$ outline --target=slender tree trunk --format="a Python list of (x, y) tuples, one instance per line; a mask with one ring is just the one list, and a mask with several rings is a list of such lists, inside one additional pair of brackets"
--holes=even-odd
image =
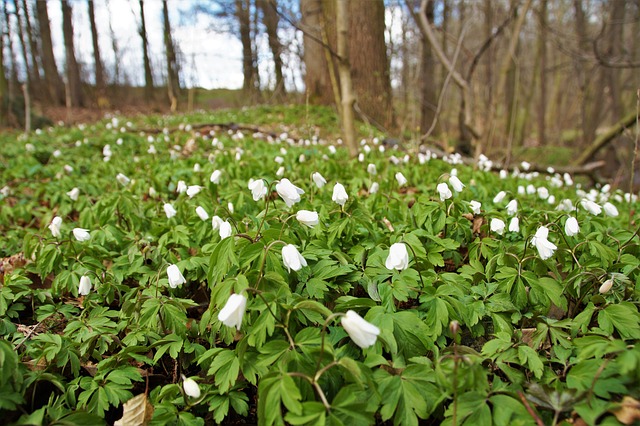
[[(434, 121), (437, 107), (437, 103), (435, 83), (435, 60), (429, 40), (423, 35), (421, 42), (421, 77), (420, 81), (421, 91), (421, 120), (420, 125), (421, 133), (424, 134), (431, 126)], [(434, 22), (434, 0), (429, 0), (426, 9), (426, 18), (431, 26)]]
[(40, 35), (40, 39), (42, 50), (42, 61), (44, 72), (44, 80), (50, 101), (56, 104), (63, 104), (65, 99), (65, 91), (64, 84), (60, 76), (55, 60), (51, 35), (49, 16), (48, 15), (47, 2), (43, 1), (36, 1), (36, 11)]
[(285, 88), (283, 71), (282, 48), (277, 32), (279, 24), (279, 17), (275, 9), (277, 6), (276, 0), (259, 0), (258, 2), (263, 12), (263, 22), (265, 26), (268, 38), (269, 45), (274, 61), (275, 84), (274, 95), (278, 98), (282, 98), (285, 93)]
[(251, 25), (250, 4), (249, 0), (235, 0), (235, 11), (240, 27), (240, 37), (243, 48), (243, 90), (250, 99), (254, 99), (256, 95), (256, 70), (253, 62), (254, 56), (251, 35)]
[(540, 67), (539, 71), (540, 89), (540, 95), (538, 107), (537, 122), (538, 143), (542, 146), (546, 146), (546, 112), (548, 99), (547, 96), (547, 77), (546, 73), (547, 63), (547, 30), (548, 0), (540, 0), (539, 21), (539, 35)]
[[(485, 55), (486, 57), (486, 79), (483, 85), (485, 89), (486, 99), (484, 118), (485, 122), (488, 120), (489, 108), (493, 101), (493, 87), (495, 55), (495, 44), (492, 43)], [(493, 33), (494, 17), (493, 0), (484, 0), (484, 10), (485, 14), (484, 27), (484, 32), (485, 40), (489, 40)]]
[[(622, 55), (622, 52), (625, 47), (623, 41), (623, 34), (625, 15), (625, 6), (626, 2), (622, 0), (613, 0), (609, 2), (610, 14), (608, 26), (607, 43), (607, 55), (615, 61)], [(618, 69), (607, 68), (606, 71), (607, 88), (611, 103), (611, 111), (613, 114), (614, 121), (619, 120), (623, 114), (623, 105), (621, 99), (621, 87), (620, 78), (622, 74)]]
[(341, 124), (346, 145), (352, 158), (358, 156), (358, 149), (355, 131), (355, 124), (354, 107), (355, 101), (354, 88), (352, 82), (349, 58), (349, 9), (348, 0), (336, 0), (337, 52), (339, 56), (338, 67), (340, 78), (342, 111)]
[(24, 13), (24, 18), (26, 33), (29, 44), (29, 49), (33, 72), (32, 75), (32, 89), (39, 92), (41, 85), (41, 68), (39, 58), (41, 57), (40, 50), (37, 40), (37, 34), (36, 27), (32, 25), (28, 2), (27, 0), (22, 0), (22, 9)]
[(97, 27), (95, 21), (94, 0), (87, 0), (88, 6), (88, 12), (91, 32), (94, 58), (94, 65), (95, 83), (98, 90), (99, 96), (106, 96), (105, 87), (106, 83), (103, 63), (102, 62), (99, 44)]
[[(7, 68), (5, 64), (4, 55), (4, 36), (0, 33), (0, 127), (5, 126), (7, 119), (7, 107), (8, 103), (7, 90), (8, 89), (7, 85), (6, 72)], [(3, 8), (2, 12), (5, 13), (4, 8)]]
[(13, 37), (11, 29), (11, 21), (7, 6), (7, 0), (3, 0), (3, 6), (5, 22), (5, 31), (10, 62), (11, 66), (9, 70), (8, 95), (9, 103), (12, 103), (15, 97), (16, 88), (19, 84), (17, 69), (17, 63), (13, 43)]
[(139, 0), (140, 12), (141, 19), (140, 34), (142, 41), (143, 54), (143, 58), (145, 78), (145, 97), (147, 101), (151, 100), (153, 96), (154, 86), (153, 77), (150, 60), (149, 53), (148, 45), (148, 41), (145, 18), (144, 7), (144, 0)]
[(305, 74), (304, 78), (307, 97), (311, 103), (323, 104), (327, 105), (333, 103), (334, 99), (331, 82), (329, 75), (329, 69), (325, 57), (325, 50), (322, 44), (317, 40), (322, 40), (322, 30), (321, 25), (323, 13), (323, 5), (322, 0), (300, 0), (300, 7), (302, 18), (302, 28), (306, 31), (303, 35), (303, 42), (304, 46), (303, 59), (305, 66)]
[[(110, 9), (109, 0), (105, 0), (107, 1), (107, 8), (109, 11), (109, 30), (112, 50), (114, 55), (114, 66), (113, 77), (112, 81), (114, 86), (118, 85), (120, 81), (120, 54), (116, 36), (113, 28), (112, 21), (113, 16)], [(145, 72), (146, 74), (146, 67)]]
[(392, 103), (389, 66), (384, 35), (385, 21), (385, 9), (383, 0), (348, 0), (349, 28), (350, 32), (348, 37), (349, 47), (349, 59), (352, 79), (359, 111), (364, 114), (365, 118), (386, 129), (395, 128), (395, 120)]
[(164, 39), (167, 64), (167, 88), (171, 106), (171, 111), (177, 111), (178, 95), (180, 90), (178, 68), (175, 50), (171, 29), (168, 10), (167, 0), (163, 0), (163, 12), (164, 34)]
[(23, 18), (19, 11), (19, 6), (17, 0), (14, 0), (14, 6), (15, 14), (17, 22), (17, 31), (18, 39), (20, 43), (20, 49), (22, 56), (22, 60), (24, 64), (25, 70), (25, 80), (23, 84), (26, 88), (26, 92), (29, 93), (29, 87), (34, 78), (32, 65), (29, 58), (27, 44), (25, 38), (25, 32), (23, 22)]
[(76, 60), (73, 35), (72, 9), (67, 0), (61, 0), (63, 23), (63, 33), (65, 49), (66, 61), (67, 89), (67, 107), (79, 107), (84, 106), (84, 100), (82, 90), (82, 85), (80, 77), (80, 70)]

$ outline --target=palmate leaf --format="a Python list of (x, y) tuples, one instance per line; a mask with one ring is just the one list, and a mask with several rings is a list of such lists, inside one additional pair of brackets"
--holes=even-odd
[(636, 306), (628, 302), (621, 302), (618, 304), (613, 304), (608, 306), (598, 313), (598, 323), (601, 329), (610, 334), (612, 333), (614, 328), (620, 335), (624, 339), (640, 339), (640, 315)]

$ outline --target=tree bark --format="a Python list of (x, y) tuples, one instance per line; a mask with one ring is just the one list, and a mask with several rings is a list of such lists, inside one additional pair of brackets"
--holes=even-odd
[(102, 62), (99, 44), (97, 27), (95, 21), (94, 0), (87, 0), (88, 6), (88, 12), (91, 32), (93, 49), (94, 63), (94, 68), (95, 84), (100, 96), (105, 96), (105, 86), (106, 82), (105, 78), (104, 67)]
[(593, 158), (597, 152), (611, 142), (625, 130), (635, 125), (638, 116), (636, 110), (627, 115), (603, 133), (594, 139), (588, 147), (582, 151), (582, 153), (573, 164), (575, 165), (583, 165)]
[[(7, 94), (7, 88), (8, 90), (6, 75), (6, 68), (4, 58), (4, 37), (0, 34), (0, 128), (6, 124), (8, 99)], [(5, 13), (3, 8), (2, 12)], [(0, 15), (0, 19), (2, 18)]]
[(235, 0), (235, 11), (238, 21), (240, 29), (240, 37), (243, 48), (242, 54), (243, 56), (243, 92), (251, 99), (255, 98), (257, 94), (257, 88), (256, 86), (257, 80), (256, 76), (257, 70), (254, 63), (254, 55), (252, 43), (251, 30), (250, 0)]
[(144, 9), (144, 0), (139, 0), (141, 22), (139, 30), (142, 42), (143, 58), (145, 81), (145, 97), (148, 103), (152, 99), (154, 88), (153, 76), (151, 66), (149, 54), (148, 41)]
[(84, 100), (82, 90), (82, 83), (80, 77), (80, 70), (75, 55), (73, 33), (72, 9), (67, 0), (61, 0), (63, 23), (63, 33), (65, 49), (66, 63), (67, 87), (67, 107), (79, 107), (84, 106)]
[(386, 129), (391, 129), (395, 127), (391, 91), (389, 65), (386, 48), (384, 32), (385, 26), (385, 9), (383, 0), (352, 0), (348, 1), (349, 9), (349, 34), (348, 38), (349, 46), (349, 59), (352, 79), (359, 111), (364, 114), (365, 118)]
[[(420, 129), (423, 134), (430, 128), (435, 119), (437, 104), (436, 89), (434, 84), (435, 80), (435, 60), (429, 40), (423, 36), (421, 42), (421, 76), (420, 80), (421, 96), (421, 114)], [(429, 0), (425, 12), (427, 21), (431, 27), (434, 22), (434, 0)]]
[(349, 151), (350, 157), (355, 158), (358, 154), (358, 149), (355, 132), (355, 120), (354, 111), (355, 97), (351, 74), (349, 58), (349, 9), (348, 0), (336, 0), (337, 53), (339, 55), (338, 68), (340, 79), (342, 112), (341, 121), (342, 130), (345, 143)]
[(42, 53), (42, 61), (44, 72), (44, 80), (47, 90), (49, 100), (55, 104), (63, 104), (65, 99), (65, 91), (64, 84), (60, 76), (55, 60), (51, 35), (49, 16), (48, 15), (47, 2), (43, 1), (36, 1), (36, 12), (39, 30)]
[(325, 57), (325, 47), (317, 40), (322, 40), (323, 5), (322, 0), (300, 0), (300, 8), (302, 17), (303, 39), (304, 48), (303, 59), (305, 66), (305, 90), (308, 98), (311, 103), (328, 105), (334, 102), (333, 92), (329, 73), (329, 69)]
[(547, 29), (548, 23), (547, 19), (548, 11), (548, 0), (541, 0), (539, 14), (539, 39), (538, 39), (540, 55), (540, 67), (539, 71), (540, 91), (540, 96), (538, 106), (537, 123), (538, 143), (542, 146), (546, 146), (546, 110), (548, 101), (547, 92), (547, 77), (546, 73), (547, 63)]
[(163, 22), (164, 26), (163, 31), (167, 65), (167, 89), (171, 107), (171, 111), (176, 111), (178, 103), (178, 95), (180, 90), (179, 77), (179, 73), (174, 44), (169, 17), (167, 0), (163, 0)]
[(281, 99), (285, 93), (285, 88), (283, 71), (282, 50), (282, 46), (278, 37), (279, 16), (276, 12), (277, 0), (257, 0), (263, 12), (263, 21), (267, 33), (269, 46), (273, 57), (274, 63), (275, 85), (274, 94), (277, 99)]
[(24, 13), (24, 20), (27, 38), (28, 39), (30, 56), (32, 67), (32, 89), (39, 92), (41, 85), (41, 69), (39, 59), (41, 57), (40, 50), (37, 40), (37, 33), (31, 22), (31, 15), (29, 11), (28, 0), (22, 0), (22, 9)]

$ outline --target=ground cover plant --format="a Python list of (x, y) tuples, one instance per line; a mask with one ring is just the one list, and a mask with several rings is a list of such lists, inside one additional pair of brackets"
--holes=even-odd
[[(515, 171), (487, 171), (492, 165), (485, 157), (474, 167), (462, 165), (456, 155), (438, 159), (426, 151), (396, 149), (371, 136), (362, 141), (360, 158), (351, 160), (336, 138), (322, 139), (310, 125), (268, 123), (274, 134), (243, 131), (238, 123), (255, 123), (255, 109), (175, 117), (151, 117), (128, 122), (123, 117), (73, 128), (54, 127), (26, 136), (3, 135), (0, 225), (2, 268), (0, 298), (0, 409), (7, 424), (290, 424), (294, 425), (443, 424), (630, 424), (637, 421), (640, 377), (639, 246), (636, 197), (609, 188), (581, 189), (569, 175), (529, 173), (525, 162)], [(325, 110), (277, 109), (278, 122), (285, 122), (293, 111), (307, 124), (317, 120), (336, 126)], [(214, 122), (236, 123), (224, 128), (198, 125)]]

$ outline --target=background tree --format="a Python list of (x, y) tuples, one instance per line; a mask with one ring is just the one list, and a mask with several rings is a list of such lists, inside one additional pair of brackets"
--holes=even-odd
[(34, 93), (40, 93), (41, 83), (41, 67), (39, 59), (41, 56), (40, 48), (38, 42), (38, 34), (37, 27), (32, 24), (31, 14), (28, 1), (26, 0), (22, 0), (21, 7), (27, 40), (29, 45), (29, 51), (32, 71), (31, 76), (31, 81)]
[(39, 31), (39, 39), (41, 44), (42, 56), (41, 56), (44, 73), (44, 82), (49, 101), (55, 104), (60, 104), (64, 103), (65, 97), (65, 91), (64, 84), (58, 72), (53, 51), (53, 45), (51, 36), (49, 14), (48, 16), (47, 2), (43, 1), (36, 1), (36, 13)]
[(235, 0), (235, 13), (238, 21), (240, 38), (242, 46), (243, 91), (252, 99), (256, 99), (258, 91), (258, 75), (257, 65), (254, 60), (255, 54), (253, 49), (251, 23), (251, 0)]
[[(4, 53), (4, 30), (0, 34), (0, 126), (6, 125), (6, 118), (8, 113), (7, 108), (8, 102), (7, 85), (7, 81), (6, 77), (7, 73), (7, 67), (5, 66)], [(4, 7), (2, 11), (4, 15)]]
[(285, 93), (285, 88), (283, 71), (282, 48), (278, 35), (279, 19), (277, 12), (277, 0), (257, 0), (258, 5), (262, 11), (262, 20), (265, 27), (268, 38), (268, 42), (273, 59), (274, 65), (275, 82), (274, 95), (277, 99), (281, 99)]
[(91, 32), (93, 49), (94, 69), (95, 84), (100, 98), (105, 97), (106, 95), (106, 81), (103, 63), (102, 62), (99, 44), (98, 33), (95, 19), (94, 0), (87, 0), (88, 6), (88, 14)]
[(171, 107), (171, 111), (176, 111), (178, 103), (178, 98), (180, 91), (180, 84), (179, 67), (176, 54), (176, 49), (172, 35), (171, 24), (170, 24), (167, 0), (163, 0), (163, 30), (167, 67), (167, 89)]
[(140, 23), (139, 32), (142, 42), (143, 62), (145, 86), (145, 97), (148, 102), (152, 99), (154, 87), (153, 77), (149, 53), (149, 49), (146, 26), (144, 6), (144, 0), (139, 0), (140, 14)]
[(76, 60), (74, 44), (74, 36), (72, 14), (72, 9), (67, 0), (61, 0), (63, 23), (63, 33), (65, 49), (66, 65), (66, 75), (67, 79), (66, 84), (66, 91), (67, 107), (79, 107), (84, 106), (84, 98), (82, 90), (82, 85), (79, 66)]

